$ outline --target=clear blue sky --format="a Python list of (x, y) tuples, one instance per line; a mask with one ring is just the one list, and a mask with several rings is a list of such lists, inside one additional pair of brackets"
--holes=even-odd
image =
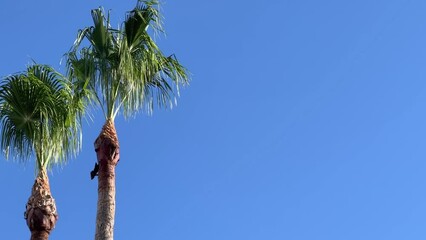
[[(426, 239), (426, 0), (385, 0), (369, 1), (310, 0), (232, 1), (168, 0), (163, 6), (167, 36), (158, 41), (166, 54), (175, 53), (179, 59), (192, 73), (192, 84), (182, 91), (178, 106), (171, 111), (156, 111), (152, 117), (141, 114), (128, 121), (118, 118), (116, 125), (121, 146), (121, 160), (117, 168), (117, 202), (115, 239), (184, 240), (415, 240)], [(118, 24), (135, 4), (134, 0), (110, 1), (2, 0), (0, 4), (0, 77), (22, 70), (32, 59), (63, 70), (60, 59), (73, 43), (78, 29), (91, 24), (90, 10), (101, 5), (112, 10), (112, 22)], [(57, 202), (60, 218), (50, 238), (56, 240), (93, 239), (97, 196), (97, 181), (90, 181), (89, 176), (95, 161), (93, 143), (104, 121), (98, 117), (84, 126), (84, 146), (80, 155), (62, 168), (55, 169), (50, 175), (52, 192)], [(2, 239), (29, 239), (29, 232), (22, 216), (34, 179), (33, 163), (21, 164), (6, 161), (0, 158), (0, 227)]]

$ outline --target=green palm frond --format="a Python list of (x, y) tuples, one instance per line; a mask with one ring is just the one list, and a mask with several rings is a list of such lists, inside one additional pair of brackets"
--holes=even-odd
[(0, 87), (0, 107), (1, 137), (0, 146), (7, 157), (12, 153), (19, 159), (26, 160), (34, 154), (36, 159), (38, 169), (44, 169), (55, 163), (59, 163), (65, 161), (69, 155), (74, 154), (80, 149), (81, 137), (79, 117), (84, 107), (73, 95), (73, 88), (64, 77), (48, 66), (35, 64), (27, 68), (26, 72), (6, 77), (3, 83)]
[[(85, 87), (92, 94), (87, 94), (88, 98), (94, 99), (102, 108), (106, 119), (113, 119), (120, 111), (127, 117), (144, 108), (148, 113), (152, 112), (154, 105), (161, 107), (168, 107), (174, 105), (179, 92), (179, 86), (188, 84), (189, 80), (186, 69), (181, 65), (174, 55), (166, 56), (162, 53), (148, 32), (150, 25), (154, 30), (162, 31), (160, 14), (158, 10), (158, 0), (140, 0), (132, 11), (128, 12), (121, 28), (113, 29), (109, 22), (109, 13), (106, 17), (101, 8), (92, 10), (93, 26), (80, 30), (73, 47), (68, 54), (68, 73), (74, 82), (86, 82)], [(88, 41), (85, 46), (84, 40)]]
[(135, 9), (131, 11), (126, 14), (126, 19), (124, 23), (124, 31), (128, 47), (129, 46), (130, 51), (135, 48), (140, 47), (141, 44), (145, 44), (145, 39), (148, 28), (150, 25), (154, 28), (152, 29), (162, 32), (161, 16), (159, 11), (155, 7), (159, 3), (156, 1), (144, 1), (146, 2), (139, 1)]

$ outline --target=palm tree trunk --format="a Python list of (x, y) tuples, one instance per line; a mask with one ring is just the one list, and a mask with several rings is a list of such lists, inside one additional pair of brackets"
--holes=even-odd
[(99, 165), (98, 176), (98, 199), (97, 208), (96, 229), (95, 240), (113, 240), (113, 236), (115, 212), (115, 167), (119, 160), (119, 144), (113, 120), (107, 120), (102, 129), (100, 134), (94, 143), (97, 156), (97, 160)]
[(47, 240), (51, 231), (55, 226), (58, 218), (55, 201), (52, 196), (50, 191), (49, 180), (46, 171), (42, 168), (36, 178), (33, 186), (31, 195), (28, 201), (26, 206), (25, 217), (27, 224), (31, 232), (31, 240)]

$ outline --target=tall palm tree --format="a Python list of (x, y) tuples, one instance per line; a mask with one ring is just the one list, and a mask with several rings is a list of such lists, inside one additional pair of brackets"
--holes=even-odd
[(152, 112), (154, 105), (161, 107), (170, 107), (175, 103), (180, 85), (187, 84), (189, 80), (186, 69), (180, 64), (174, 55), (164, 56), (148, 32), (162, 32), (161, 19), (157, 0), (139, 0), (135, 8), (127, 13), (124, 21), (118, 29), (111, 28), (109, 14), (105, 15), (101, 8), (92, 10), (93, 25), (80, 30), (73, 46), (68, 55), (68, 75), (82, 87), (88, 90), (90, 100), (102, 108), (105, 119), (105, 123), (94, 144), (99, 168), (98, 173), (98, 196), (95, 240), (113, 239), (113, 235), (115, 208), (115, 168), (120, 158), (120, 149), (114, 122), (117, 115), (121, 113), (126, 117), (132, 116), (141, 109), (145, 109), (148, 113)]
[(25, 216), (26, 222), (31, 232), (31, 240), (39, 240), (48, 239), (50, 232), (55, 226), (58, 216), (54, 199), (51, 195), (47, 171), (53, 164), (63, 163), (70, 155), (75, 154), (79, 150), (81, 137), (79, 122), (75, 118), (80, 115), (78, 111), (81, 106), (73, 98), (73, 91), (64, 77), (48, 66), (33, 64), (24, 72), (6, 77), (0, 87), (0, 117), (1, 137), (0, 146), (8, 159), (11, 154), (14, 159), (28, 160), (34, 156), (37, 174), (30, 197), (26, 206)]

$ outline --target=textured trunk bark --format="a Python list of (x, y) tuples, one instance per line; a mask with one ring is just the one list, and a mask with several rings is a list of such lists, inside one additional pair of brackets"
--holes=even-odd
[(98, 199), (97, 208), (96, 229), (95, 240), (113, 240), (113, 236), (115, 212), (115, 167), (119, 160), (119, 145), (117, 136), (113, 121), (111, 120), (107, 120), (102, 129), (100, 134), (94, 143), (97, 156), (97, 160), (99, 165), (98, 176)]
[(52, 196), (50, 190), (49, 182), (47, 174), (45, 170), (41, 170), (36, 178), (33, 186), (31, 195), (28, 201), (26, 206), (25, 217), (27, 224), (31, 232), (31, 240), (47, 240), (51, 231), (55, 226), (58, 218), (55, 201)]
[(49, 233), (46, 231), (34, 231), (32, 232), (31, 233), (31, 240), (48, 240), (49, 237)]

